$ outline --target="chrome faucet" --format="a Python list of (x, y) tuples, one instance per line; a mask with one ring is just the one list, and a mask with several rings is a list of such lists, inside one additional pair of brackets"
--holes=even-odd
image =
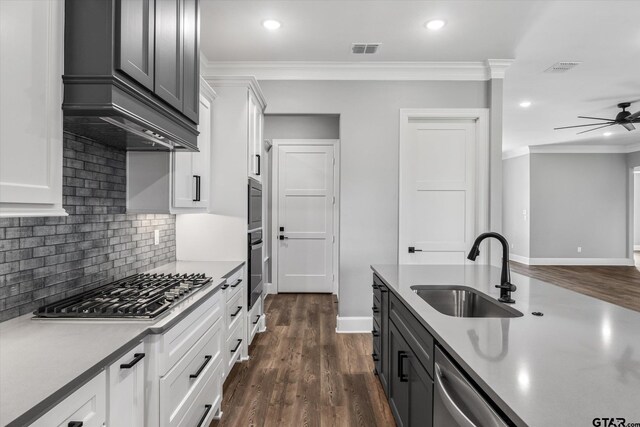
[(505, 303), (516, 303), (511, 297), (511, 292), (513, 292), (517, 289), (515, 285), (510, 282), (509, 254), (508, 243), (505, 237), (495, 232), (487, 232), (479, 235), (476, 239), (467, 257), (470, 261), (475, 261), (480, 253), (479, 246), (482, 241), (488, 238), (496, 238), (502, 245), (503, 253), (502, 258), (501, 285), (495, 285), (495, 287), (500, 289), (500, 296), (499, 301)]

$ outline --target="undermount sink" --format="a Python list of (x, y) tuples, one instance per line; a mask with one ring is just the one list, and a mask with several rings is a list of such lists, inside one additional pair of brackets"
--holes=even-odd
[(439, 285), (437, 286), (412, 286), (411, 289), (426, 302), (441, 313), (453, 317), (507, 318), (520, 317), (524, 315), (521, 312), (484, 294), (470, 287), (457, 285)]

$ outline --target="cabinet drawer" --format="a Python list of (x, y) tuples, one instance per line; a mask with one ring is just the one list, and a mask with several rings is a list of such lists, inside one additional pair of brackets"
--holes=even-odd
[(160, 400), (161, 426), (176, 426), (184, 416), (195, 396), (202, 388), (221, 359), (222, 339), (222, 323), (219, 319), (205, 334), (199, 342), (192, 347), (189, 351), (167, 375), (160, 379)]
[(433, 363), (434, 342), (433, 338), (411, 313), (405, 307), (395, 295), (391, 295), (390, 302), (390, 314), (389, 316), (417, 357), (424, 366), (431, 377), (433, 377)]
[(160, 337), (160, 347), (162, 350), (159, 356), (159, 372), (161, 376), (167, 373), (189, 350), (204, 334), (214, 323), (222, 317), (222, 313), (221, 292), (217, 292), (179, 323)]
[(374, 351), (375, 353), (376, 351), (379, 356), (381, 353), (382, 348), (381, 341), (381, 329), (378, 323), (374, 319), (373, 324), (372, 332), (373, 346)]
[(261, 323), (261, 319), (263, 315), (263, 297), (261, 296), (254, 304), (251, 309), (248, 315), (249, 322), (248, 323), (248, 345), (253, 341), (253, 339), (259, 328)]
[(229, 373), (234, 365), (239, 359), (242, 352), (242, 345), (244, 341), (244, 335), (243, 337), (244, 330), (241, 323), (237, 323), (235, 328), (229, 334), (229, 336), (226, 342), (226, 347), (225, 349), (227, 365), (226, 368), (226, 372)]
[(102, 427), (106, 422), (106, 373), (103, 371), (48, 412), (31, 425), (31, 427), (66, 427), (70, 425), (74, 422), (81, 422), (83, 427)]
[(238, 324), (242, 323), (241, 320), (245, 315), (244, 308), (243, 292), (238, 292), (228, 300), (226, 304), (226, 316), (227, 330), (230, 331), (235, 328)]
[(211, 374), (208, 378), (203, 388), (195, 398), (184, 416), (178, 425), (180, 427), (205, 427), (209, 426), (214, 417), (219, 411), (222, 398), (222, 377), (221, 373), (222, 361), (218, 361)]
[(374, 298), (372, 308), (373, 317), (374, 321), (378, 323), (379, 326), (382, 322), (381, 321), (381, 303)]

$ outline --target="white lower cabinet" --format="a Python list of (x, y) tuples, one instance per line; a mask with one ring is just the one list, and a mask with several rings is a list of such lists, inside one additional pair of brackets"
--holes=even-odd
[(129, 351), (110, 366), (107, 371), (109, 396), (108, 401), (108, 426), (145, 427), (145, 382), (146, 378), (144, 345), (140, 343), (133, 349)]
[(221, 371), (222, 361), (218, 360), (217, 365), (213, 368), (213, 372), (207, 379), (202, 389), (193, 401), (186, 414), (178, 425), (180, 427), (208, 427), (215, 416), (222, 414), (217, 410), (220, 408), (222, 400), (222, 378)]
[(262, 330), (264, 320), (263, 317), (263, 297), (261, 296), (254, 304), (250, 310), (248, 314), (248, 334), (247, 338), (248, 344), (252, 344), (251, 343), (257, 332)]
[(103, 370), (101, 373), (77, 390), (31, 425), (33, 427), (101, 427), (106, 425), (106, 374)]
[[(166, 375), (160, 379), (160, 427), (172, 427), (181, 425), (184, 418), (190, 418), (194, 399), (201, 391), (219, 366), (222, 358), (222, 322), (220, 318), (209, 329), (205, 334), (188, 352)], [(221, 389), (216, 391), (209, 397), (213, 398), (215, 394), (221, 394)]]

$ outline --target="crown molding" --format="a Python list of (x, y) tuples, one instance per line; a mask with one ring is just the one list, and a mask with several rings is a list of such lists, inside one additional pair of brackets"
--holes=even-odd
[(489, 74), (491, 79), (504, 79), (507, 70), (515, 60), (511, 59), (487, 59), (486, 62), (486, 66), (489, 70)]
[(211, 101), (215, 100), (217, 96), (217, 94), (214, 90), (207, 82), (204, 78), (200, 77), (200, 92), (203, 94)]
[(210, 75), (206, 74), (201, 76), (206, 83), (213, 88), (220, 87), (246, 87), (254, 93), (260, 105), (262, 111), (266, 110), (266, 100), (255, 76), (251, 75)]
[(484, 81), (494, 78), (503, 78), (506, 69), (514, 60), (493, 60), (470, 62), (335, 62), (265, 61), (261, 62), (243, 61), (236, 62), (216, 61), (209, 61), (203, 57), (201, 61), (202, 74), (206, 78), (210, 76), (227, 76), (246, 75), (253, 76), (258, 80), (393, 80), (478, 81)]
[(505, 160), (522, 156), (529, 154), (625, 154), (640, 151), (640, 143), (628, 145), (543, 145), (522, 147), (504, 152), (501, 159)]

